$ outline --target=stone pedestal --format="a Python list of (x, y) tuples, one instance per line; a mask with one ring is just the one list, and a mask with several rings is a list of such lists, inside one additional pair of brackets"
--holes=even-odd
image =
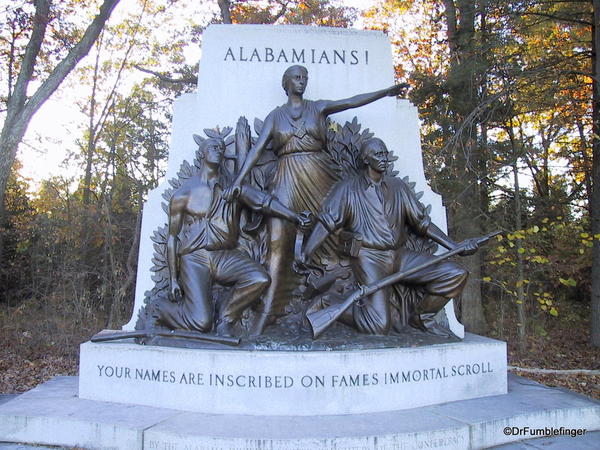
[[(520, 377), (508, 376), (508, 394), (454, 402), (441, 405), (392, 412), (348, 415), (308, 416), (265, 416), (223, 415), (185, 412), (169, 409), (87, 400), (77, 397), (78, 377), (58, 377), (0, 406), (0, 442), (21, 442), (109, 450), (259, 450), (353, 450), (482, 449), (542, 436), (546, 431), (561, 443), (546, 442), (554, 448), (595, 448), (589, 441), (581, 440), (600, 427), (600, 403), (562, 389), (550, 388)], [(416, 397), (428, 389), (423, 386), (412, 389)], [(521, 448), (533, 448), (525, 444)]]
[(79, 398), (151, 406), (214, 414), (267, 415), (302, 416), (359, 414), (399, 410), (506, 393), (506, 346), (504, 342), (469, 334), (462, 342), (419, 347), (340, 351), (261, 351), (184, 349), (120, 343), (86, 343), (81, 346), (79, 389)]

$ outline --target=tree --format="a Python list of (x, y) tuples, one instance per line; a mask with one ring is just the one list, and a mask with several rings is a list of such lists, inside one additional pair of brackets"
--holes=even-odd
[(28, 295), (30, 287), (31, 246), (35, 239), (36, 229), (34, 225), (35, 217), (35, 212), (28, 195), (28, 181), (20, 175), (21, 163), (16, 159), (7, 187), (6, 201), (8, 213), (4, 224), (0, 231), (4, 236), (4, 257), (7, 261), (0, 269), (0, 301), (10, 304), (21, 298), (23, 294)]
[[(235, 24), (297, 24), (342, 27), (349, 27), (356, 18), (356, 9), (348, 7), (332, 5), (330, 0), (271, 0), (267, 1), (253, 0), (217, 0), (218, 12), (211, 18), (211, 23)], [(178, 94), (195, 90), (197, 83), (198, 64), (192, 66), (183, 64), (181, 59), (176, 62), (177, 56), (170, 62), (173, 70), (157, 70), (150, 67), (158, 65), (157, 57), (153, 55), (145, 62), (134, 65), (138, 70), (153, 75), (159, 88), (166, 93)], [(171, 39), (172, 45), (168, 46), (164, 45), (160, 47), (161, 55), (181, 55), (181, 46), (180, 39), (187, 43), (197, 44), (201, 42), (201, 35), (207, 24), (194, 23), (186, 37), (179, 36)], [(152, 53), (157, 53), (155, 48)]]
[[(525, 0), (517, 3), (514, 14), (528, 19), (528, 27), (535, 27), (547, 23), (564, 31), (552, 42), (553, 48), (560, 47), (563, 51), (550, 52), (543, 58), (550, 73), (549, 79), (567, 89), (573, 112), (570, 122), (577, 126), (578, 145), (574, 145), (576, 152), (570, 146), (565, 154), (572, 162), (571, 167), (583, 173), (583, 186), (586, 190), (591, 234), (593, 238), (591, 280), (591, 343), (600, 347), (600, 188), (600, 90), (600, 65), (597, 55), (597, 50), (600, 43), (600, 2), (596, 0), (589, 1), (567, 0)], [(568, 41), (572, 48), (564, 50), (564, 41)], [(591, 135), (590, 140), (586, 139), (586, 130)], [(562, 104), (568, 104), (569, 100), (563, 100)]]
[(591, 222), (591, 228), (594, 239), (593, 249), (591, 298), (592, 302), (592, 333), (591, 340), (593, 345), (600, 348), (600, 59), (597, 54), (600, 48), (600, 0), (593, 0), (592, 50), (592, 61), (593, 99), (592, 121), (593, 125), (592, 142), (593, 154), (592, 171)]
[[(399, 60), (397, 75), (409, 77), (414, 89), (410, 95), (414, 103), (419, 106), (424, 123), (423, 132), (424, 146), (429, 162), (427, 171), (433, 189), (441, 194), (448, 213), (449, 234), (458, 241), (483, 234), (487, 192), (482, 183), (486, 176), (486, 157), (482, 146), (483, 124), (480, 105), (486, 95), (482, 88), (488, 63), (485, 57), (481, 26), (484, 21), (485, 1), (445, 0), (441, 9), (440, 2), (423, 2), (415, 0), (390, 0), (384, 3), (382, 12), (392, 18), (379, 26), (385, 29), (389, 27), (393, 42), (398, 46), (397, 56)], [(468, 331), (482, 332), (486, 327), (481, 298), (482, 253), (462, 259), (471, 274), (461, 297), (461, 319)], [(403, 26), (405, 22), (394, 16), (404, 14), (419, 23), (414, 27), (417, 37), (413, 42)]]
[[(500, 225), (520, 228), (516, 220), (504, 221), (492, 213), (499, 201), (510, 200), (514, 205), (507, 212), (523, 215), (522, 226), (531, 220), (555, 219), (566, 211), (586, 205), (592, 210), (592, 153), (591, 149), (592, 117), (590, 55), (591, 2), (572, 0), (517, 0), (506, 2), (447, 0), (439, 2), (428, 0), (385, 0), (370, 12), (371, 23), (388, 32), (396, 48), (397, 76), (408, 79), (413, 87), (410, 94), (423, 119), (422, 134), (426, 173), (433, 189), (441, 193), (448, 210), (449, 231), (459, 239), (482, 228), (495, 228)], [(476, 255), (469, 263), (473, 283), (471, 295), (463, 295), (462, 319), (469, 330), (481, 329), (482, 309), (478, 299), (479, 283), (489, 269)], [(531, 191), (525, 182), (515, 188), (515, 183), (527, 170), (532, 180)], [(527, 300), (527, 289), (519, 296), (514, 288), (515, 305), (520, 306)], [(528, 202), (519, 200), (524, 194)], [(519, 276), (515, 272), (513, 286)], [(584, 216), (581, 224), (588, 223)]]
[[(455, 136), (452, 150), (449, 154), (452, 160), (454, 183), (447, 186), (443, 193), (449, 212), (450, 232), (459, 240), (482, 234), (484, 228), (482, 212), (484, 209), (480, 181), (486, 163), (479, 140), (481, 118), (472, 115), (481, 101), (483, 75), (487, 69), (476, 30), (477, 15), (482, 13), (481, 8), (485, 2), (474, 2), (470, 0), (444, 0), (448, 44), (450, 52), (450, 64), (446, 83), (449, 100), (450, 113), (453, 118), (452, 129)], [(471, 276), (461, 296), (461, 318), (467, 329), (474, 332), (483, 332), (486, 326), (481, 297), (482, 252), (464, 259)]]
[(342, 27), (348, 27), (356, 16), (356, 9), (332, 5), (330, 0), (271, 0), (267, 2), (239, 0), (218, 0), (220, 12), (220, 21), (227, 24), (238, 23), (272, 24), (277, 23), (286, 24), (297, 24)]
[[(5, 193), (12, 168), (16, 157), (18, 146), (24, 135), (31, 119), (41, 106), (56, 90), (81, 59), (87, 54), (99, 35), (119, 0), (104, 0), (98, 13), (88, 26), (84, 33), (67, 54), (53, 69), (32, 95), (28, 97), (27, 88), (33, 76), (35, 68), (46, 34), (52, 7), (51, 0), (34, 0), (35, 10), (30, 37), (21, 60), (18, 75), (7, 100), (6, 117), (0, 135), (0, 223), (4, 223), (5, 217)], [(0, 240), (0, 254), (3, 245)]]

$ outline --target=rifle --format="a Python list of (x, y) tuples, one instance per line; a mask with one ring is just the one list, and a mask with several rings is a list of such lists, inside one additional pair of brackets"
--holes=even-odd
[[(466, 243), (463, 245), (459, 245), (454, 249), (437, 256), (429, 261), (411, 269), (403, 272), (398, 272), (388, 276), (370, 285), (362, 286), (345, 299), (342, 303), (332, 305), (320, 310), (306, 315), (312, 331), (313, 339), (316, 339), (340, 317), (351, 305), (383, 288), (401, 281), (406, 277), (464, 251)], [(495, 231), (475, 240), (479, 246), (488, 242), (492, 238), (502, 233), (500, 231)]]
[(191, 340), (195, 340), (232, 346), (237, 346), (240, 342), (239, 338), (220, 336), (212, 334), (205, 334), (193, 331), (177, 330), (136, 330), (132, 331), (123, 331), (112, 333), (98, 333), (91, 338), (91, 342), (105, 342), (131, 338), (152, 338), (157, 337), (178, 338)]

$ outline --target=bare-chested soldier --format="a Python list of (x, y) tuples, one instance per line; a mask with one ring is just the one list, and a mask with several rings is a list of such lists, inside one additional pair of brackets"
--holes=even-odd
[[(199, 143), (198, 155), (203, 161), (200, 170), (175, 191), (169, 206), (169, 231), (167, 243), (167, 255), (170, 278), (170, 301), (159, 308), (159, 322), (170, 328), (207, 332), (211, 330), (216, 317), (216, 333), (230, 337), (234, 323), (240, 319), (243, 311), (256, 302), (270, 283), (269, 275), (259, 263), (251, 259), (247, 253), (237, 248), (238, 244), (241, 208), (245, 205), (256, 211), (289, 220), (305, 228), (310, 227), (310, 219), (291, 211), (271, 195), (244, 185), (238, 200), (231, 202), (224, 201), (222, 191), (231, 184), (233, 176), (226, 169), (223, 163), (225, 147), (224, 141), (219, 138), (211, 138)], [(213, 282), (232, 287), (230, 295), (219, 304), (215, 314), (211, 292)], [(187, 232), (182, 233), (184, 222), (192, 220)]]

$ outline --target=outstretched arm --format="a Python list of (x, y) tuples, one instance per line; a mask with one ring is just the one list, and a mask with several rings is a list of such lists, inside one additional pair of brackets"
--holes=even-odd
[(478, 247), (476, 240), (470, 239), (457, 243), (453, 240), (437, 226), (431, 222), (428, 211), (418, 199), (412, 190), (402, 182), (399, 186), (403, 186), (403, 202), (407, 217), (407, 222), (415, 233), (419, 235), (430, 239), (449, 250), (453, 250), (458, 247), (464, 247), (460, 255), (464, 256), (472, 254), (476, 252)]
[(273, 129), (273, 117), (271, 112), (265, 120), (263, 127), (257, 140), (248, 153), (244, 162), (244, 163), (232, 185), (224, 191), (224, 198), (228, 201), (240, 195), (242, 182), (248, 173), (259, 159), (271, 138), (271, 134)]
[(369, 93), (361, 94), (348, 98), (334, 101), (328, 100), (321, 100), (322, 110), (323, 114), (328, 115), (354, 108), (360, 107), (373, 102), (387, 96), (394, 96), (399, 95), (404, 92), (409, 85), (405, 83), (401, 84), (395, 85), (385, 89)]
[(293, 211), (283, 204), (275, 197), (265, 192), (260, 191), (248, 185), (242, 185), (239, 199), (243, 203), (255, 211), (259, 211), (265, 214), (287, 220), (299, 226), (303, 230), (309, 230), (313, 221), (313, 215), (309, 212), (305, 212), (298, 214)]
[(475, 253), (478, 249), (478, 245), (475, 239), (469, 239), (464, 241), (460, 243), (457, 243), (454, 241), (445, 233), (434, 224), (432, 222), (427, 229), (426, 236), (447, 249), (452, 250), (456, 248), (461, 245), (465, 247), (463, 251), (458, 255), (465, 256), (470, 255)]
[(454, 249), (458, 244), (451, 239), (440, 229), (435, 224), (431, 223), (428, 227), (426, 231), (425, 236), (449, 250)]

